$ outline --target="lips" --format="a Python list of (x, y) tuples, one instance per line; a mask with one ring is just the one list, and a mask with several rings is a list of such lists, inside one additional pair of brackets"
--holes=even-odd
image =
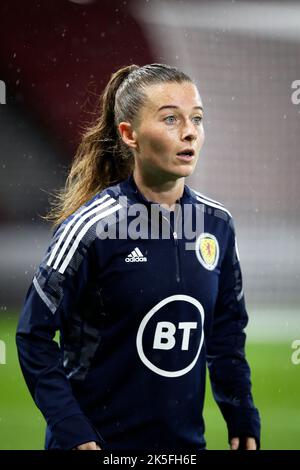
[(194, 159), (194, 155), (195, 153), (193, 149), (188, 148), (182, 150), (176, 154), (177, 158), (178, 159), (182, 161), (189, 162), (193, 160)]
[(193, 149), (187, 149), (189, 148), (185, 149), (184, 149), (177, 153), (178, 156), (186, 156), (190, 157), (194, 156), (195, 153)]

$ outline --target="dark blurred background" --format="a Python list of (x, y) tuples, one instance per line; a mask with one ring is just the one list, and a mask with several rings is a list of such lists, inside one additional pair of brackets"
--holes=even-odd
[[(193, 77), (197, 83), (204, 103), (206, 140), (196, 171), (188, 181), (189, 186), (223, 203), (231, 212), (235, 220), (250, 322), (248, 332), (250, 340), (259, 343), (277, 342), (285, 344), (284, 370), (290, 365), (291, 341), (300, 336), (299, 297), (300, 184), (300, 105), (292, 102), (293, 82), (300, 79), (300, 1), (262, 1), (130, 0), (126, 1), (90, 0), (1, 0), (0, 8), (0, 103), (4, 101), (4, 90), (6, 103), (0, 105), (0, 320), (7, 321), (19, 312), (34, 271), (39, 263), (51, 237), (51, 227), (39, 217), (49, 209), (48, 195), (63, 185), (84, 126), (93, 120), (98, 97), (112, 73), (120, 67), (132, 63), (141, 65), (152, 62), (162, 62), (178, 66)], [(294, 403), (288, 416), (295, 417)], [(292, 390), (286, 389), (287, 396), (291, 397)], [(283, 393), (279, 385), (276, 393)]]

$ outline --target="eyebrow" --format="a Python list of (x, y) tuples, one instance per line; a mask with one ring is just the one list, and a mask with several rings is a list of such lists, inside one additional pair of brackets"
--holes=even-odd
[[(163, 105), (165, 106), (161, 106), (158, 110), (157, 112), (159, 112), (161, 110), (168, 108), (178, 109), (180, 107), (173, 105)], [(203, 111), (203, 107), (201, 106), (194, 106), (193, 109), (199, 109)]]

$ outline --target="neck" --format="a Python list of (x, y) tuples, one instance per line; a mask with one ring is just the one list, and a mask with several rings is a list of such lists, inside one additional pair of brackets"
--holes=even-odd
[(158, 203), (162, 205), (167, 206), (168, 209), (172, 209), (172, 207), (176, 202), (183, 195), (184, 187), (184, 177), (177, 178), (176, 180), (160, 180), (156, 174), (155, 178), (150, 176), (145, 176), (134, 170), (133, 175), (134, 180), (139, 190), (144, 196), (147, 199), (153, 202)]

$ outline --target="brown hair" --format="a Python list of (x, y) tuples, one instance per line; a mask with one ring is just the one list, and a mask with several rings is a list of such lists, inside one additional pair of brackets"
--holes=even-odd
[(132, 152), (121, 139), (118, 130), (118, 124), (123, 121), (133, 123), (137, 122), (139, 110), (146, 100), (145, 88), (150, 85), (165, 82), (192, 82), (191, 78), (176, 68), (165, 64), (154, 63), (140, 67), (134, 64), (124, 67), (113, 73), (100, 98), (100, 115), (93, 124), (85, 129), (66, 180), (65, 186), (54, 194), (54, 201), (50, 202), (51, 208), (48, 214), (43, 218), (53, 222), (54, 227), (58, 226), (61, 222), (74, 212), (83, 204), (100, 191), (127, 178), (134, 169), (134, 161)]

